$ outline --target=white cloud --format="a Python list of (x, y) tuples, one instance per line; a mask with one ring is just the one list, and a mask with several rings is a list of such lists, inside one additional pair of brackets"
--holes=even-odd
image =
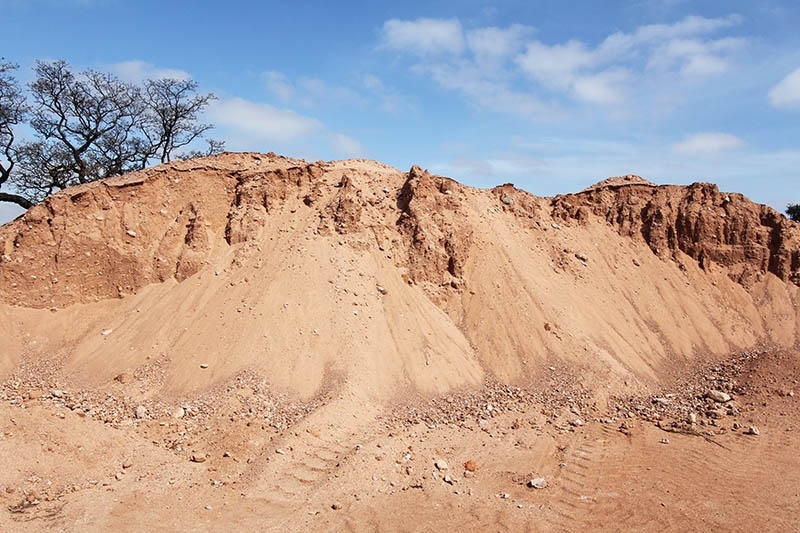
[(353, 158), (360, 157), (368, 157), (368, 152), (360, 142), (342, 133), (336, 133), (331, 136), (331, 147), (334, 153), (339, 157)]
[(284, 109), (279, 109), (268, 104), (252, 102), (241, 98), (236, 97), (217, 101), (209, 106), (208, 115), (218, 126), (222, 126), (231, 130), (235, 136), (241, 136), (258, 141), (281, 142), (292, 141), (315, 133), (322, 129), (322, 125), (318, 120), (300, 115), (292, 111)]
[(626, 99), (627, 85), (633, 76), (624, 68), (614, 68), (592, 75), (579, 77), (574, 81), (573, 90), (577, 98), (585, 102), (606, 105), (623, 103)]
[(411, 98), (403, 94), (397, 90), (386, 85), (381, 78), (373, 74), (369, 73), (362, 76), (361, 81), (361, 85), (366, 92), (378, 101), (379, 107), (386, 112), (395, 115), (400, 115), (404, 113), (412, 112), (416, 110), (415, 105)]
[(390, 49), (411, 52), (422, 55), (447, 53), (460, 54), (464, 48), (464, 37), (461, 24), (457, 19), (439, 19), (421, 18), (414, 21), (404, 21), (396, 19), (392, 19), (385, 22), (382, 29), (383, 45)]
[(524, 46), (524, 38), (533, 31), (531, 27), (515, 24), (507, 28), (489, 27), (475, 29), (467, 32), (466, 39), (469, 48), (474, 55), (478, 63), (484, 64), (510, 57), (517, 53)]
[(789, 74), (769, 91), (768, 98), (771, 105), (777, 108), (788, 109), (800, 109), (800, 67)]
[(703, 156), (714, 155), (743, 147), (745, 143), (742, 139), (731, 134), (715, 132), (704, 132), (691, 135), (673, 146), (673, 150), (676, 154), (695, 156)]
[(523, 71), (539, 82), (545, 85), (560, 88), (567, 88), (573, 83), (577, 76), (577, 72), (582, 69), (593, 66), (596, 60), (593, 54), (588, 50), (584, 44), (578, 41), (571, 40), (564, 44), (558, 44), (550, 46), (539, 42), (534, 42), (529, 44), (525, 53), (518, 57), (516, 61)]
[(187, 80), (193, 78), (188, 72), (178, 69), (160, 68), (150, 63), (139, 60), (131, 60), (111, 65), (110, 70), (123, 80), (134, 83), (139, 83), (148, 79), (161, 79), (170, 78), (182, 80)]
[(292, 100), (295, 95), (295, 90), (292, 84), (283, 73), (275, 71), (267, 71), (262, 74), (262, 77), (267, 88), (277, 99), (283, 103), (287, 103)]
[(534, 29), (515, 24), (506, 28), (482, 27), (464, 30), (458, 20), (448, 19), (388, 20), (383, 27), (383, 48), (416, 55), (411, 71), (428, 76), (443, 88), (461, 92), (469, 102), (479, 107), (537, 118), (558, 116), (547, 94), (595, 106), (608, 107), (613, 116), (619, 116), (634, 99), (650, 100), (660, 98), (658, 90), (646, 93), (636, 88), (653, 87), (675, 94), (684, 89), (680, 83), (700, 81), (729, 72), (736, 59), (736, 54), (747, 45), (747, 39), (726, 37), (710, 38), (710, 34), (741, 24), (741, 16), (711, 18), (689, 16), (672, 24), (654, 24), (641, 26), (630, 32), (617, 32), (609, 35), (595, 47), (574, 39), (552, 43), (529, 39)]

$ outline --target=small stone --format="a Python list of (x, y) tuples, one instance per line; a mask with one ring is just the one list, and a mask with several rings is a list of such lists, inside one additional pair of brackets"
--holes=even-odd
[(109, 328), (101, 331), (101, 335), (106, 336), (112, 333), (113, 331), (113, 329)]
[(126, 234), (131, 237), (135, 237), (134, 238), (138, 235), (132, 230), (126, 230)]
[(442, 459), (438, 459), (434, 462), (434, 466), (440, 471), (445, 471), (449, 469), (449, 467), (446, 461)]
[(690, 413), (688, 416), (688, 421), (691, 425), (695, 425), (697, 422), (697, 417), (696, 413)]
[(211, 510), (214, 508), (210, 505), (205, 505), (204, 508), (206, 510)]
[(577, 419), (570, 421), (569, 424), (574, 427), (580, 427), (584, 425), (584, 422), (580, 419)]
[(201, 369), (205, 369), (209, 367), (210, 366), (206, 363), (203, 363), (199, 365)]
[(276, 453), (280, 455), (285, 455), (286, 453), (285, 451), (279, 448), (280, 449), (276, 449)]
[(138, 419), (142, 419), (146, 417), (147, 413), (147, 409), (143, 406), (139, 405), (141, 406), (137, 406), (134, 412), (134, 416)]
[(582, 253), (576, 253), (575, 256), (577, 259), (585, 263), (586, 262), (588, 262), (588, 256)]
[(386, 295), (388, 292), (386, 288), (385, 287), (381, 285), (377, 285), (376, 288), (379, 293), (383, 295)]
[(173, 418), (180, 419), (184, 417), (185, 416), (185, 412), (184, 408), (180, 407), (179, 407), (172, 413)]
[(477, 468), (477, 463), (473, 460), (469, 460), (464, 463), (464, 467), (466, 471), (473, 472), (475, 472)]
[(131, 382), (134, 380), (134, 376), (130, 373), (126, 372), (116, 375), (114, 379), (114, 380), (122, 384), (126, 384)]
[(123, 469), (126, 470), (132, 467), (133, 465), (134, 464), (130, 461), (124, 461), (121, 466), (122, 466)]
[(454, 482), (450, 475), (445, 475), (443, 479), (444, 482), (450, 484), (451, 486)]
[(752, 425), (750, 426), (749, 426), (745, 433), (749, 435), (753, 435), (756, 436), (760, 435), (760, 431), (759, 430), (756, 426)]
[(463, 476), (465, 477), (463, 478), (469, 479), (473, 478), (475, 475), (475, 473), (473, 471), (465, 470)]
[(705, 396), (718, 403), (724, 403), (732, 400), (730, 395), (724, 392), (712, 389), (707, 392)]
[(502, 203), (506, 205), (512, 205), (513, 203), (513, 198), (508, 195), (503, 195), (503, 197), (501, 199)]
[(203, 455), (199, 455), (195, 454), (191, 456), (190, 460), (193, 462), (198, 463), (202, 463), (206, 461), (206, 457)]
[(545, 478), (540, 477), (531, 479), (528, 483), (528, 487), (538, 489), (542, 489), (547, 488), (548, 484)]
[(64, 395), (63, 391), (56, 389), (52, 389), (50, 392), (51, 396), (55, 398), (62, 398)]
[(124, 474), (120, 472), (119, 472), (115, 474), (115, 478), (117, 481), (121, 481), (124, 477)]
[(331, 509), (334, 510), (340, 510), (342, 507), (340, 503), (336, 502), (331, 505)]
[(662, 438), (660, 442), (662, 443), (660, 444), (669, 444), (669, 439), (665, 437), (666, 438)]

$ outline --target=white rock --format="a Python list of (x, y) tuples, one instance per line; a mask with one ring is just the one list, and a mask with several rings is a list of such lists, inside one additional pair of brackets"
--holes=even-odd
[(147, 414), (147, 410), (143, 405), (142, 407), (141, 405), (136, 407), (134, 414), (137, 419), (144, 419)]
[(437, 459), (434, 464), (435, 467), (440, 471), (445, 471), (449, 469), (449, 467), (446, 461), (442, 459)]
[(541, 477), (531, 479), (528, 483), (528, 487), (538, 489), (545, 489), (548, 485), (546, 479)]
[(706, 396), (716, 402), (720, 403), (724, 403), (732, 400), (730, 395), (724, 392), (716, 390), (709, 390)]

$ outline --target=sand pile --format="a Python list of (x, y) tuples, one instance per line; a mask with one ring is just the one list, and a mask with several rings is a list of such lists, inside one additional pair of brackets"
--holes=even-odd
[(51, 361), (79, 385), (94, 386), (158, 363), (163, 376), (148, 394), (183, 394), (205, 390), (246, 370), (264, 375), (277, 390), (309, 399), (326, 387), (349, 385), (374, 398), (389, 398), (408, 387), (428, 394), (479, 385), (489, 377), (511, 384), (534, 380), (546, 367), (559, 362), (580, 368), (590, 389), (595, 378), (612, 391), (627, 383), (655, 384), (671, 369), (699, 357), (719, 356), (767, 342), (793, 346), (798, 333), (797, 274), (800, 263), (800, 229), (773, 210), (707, 184), (659, 187), (634, 176), (608, 180), (577, 194), (540, 199), (509, 184), (489, 190), (474, 189), (414, 167), (407, 173), (371, 161), (307, 162), (266, 154), (229, 154), (167, 165), (58, 193), (0, 230), (3, 253), (0, 265), (0, 325), (8, 342), (1, 369), (7, 375), (24, 357)]
[(455, 525), (467, 530), (702, 529), (786, 530), (796, 524), (800, 465), (797, 426), (800, 228), (771, 209), (707, 184), (660, 187), (633, 175), (607, 179), (579, 193), (541, 199), (509, 184), (481, 191), (415, 167), (406, 172), (366, 160), (309, 163), (268, 154), (227, 154), (163, 166), (57, 193), (0, 231), (0, 530), (228, 529), (288, 531), (438, 530)]

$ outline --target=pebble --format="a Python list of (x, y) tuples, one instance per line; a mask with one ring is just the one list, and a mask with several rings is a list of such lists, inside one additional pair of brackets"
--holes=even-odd
[(440, 471), (445, 471), (449, 469), (449, 467), (446, 461), (442, 459), (438, 459), (434, 462), (434, 466)]
[(339, 510), (342, 508), (341, 504), (337, 502), (338, 503), (334, 503), (331, 505), (331, 509), (335, 510)]
[(209, 367), (210, 366), (206, 363), (203, 363), (199, 365), (201, 369), (205, 369)]
[(50, 392), (51, 396), (55, 398), (61, 398), (64, 396), (64, 392), (60, 390), (56, 389), (52, 389)]
[(724, 403), (732, 400), (730, 395), (724, 392), (712, 389), (707, 392), (706, 396), (716, 402), (720, 403)]
[(756, 436), (760, 435), (760, 431), (759, 430), (756, 426), (752, 425), (751, 426), (750, 425), (745, 433), (749, 435), (753, 435)]
[(142, 407), (141, 405), (136, 407), (134, 414), (137, 419), (143, 419), (147, 414), (147, 410), (143, 405)]
[(202, 463), (206, 461), (206, 457), (202, 455), (198, 455), (194, 454), (196, 455), (192, 455), (190, 460), (193, 462), (198, 463)]
[(173, 413), (173, 418), (179, 419), (184, 417), (185, 415), (185, 411), (182, 407), (178, 407)]
[(548, 485), (546, 479), (541, 477), (531, 479), (528, 483), (528, 487), (538, 489), (545, 489)]

